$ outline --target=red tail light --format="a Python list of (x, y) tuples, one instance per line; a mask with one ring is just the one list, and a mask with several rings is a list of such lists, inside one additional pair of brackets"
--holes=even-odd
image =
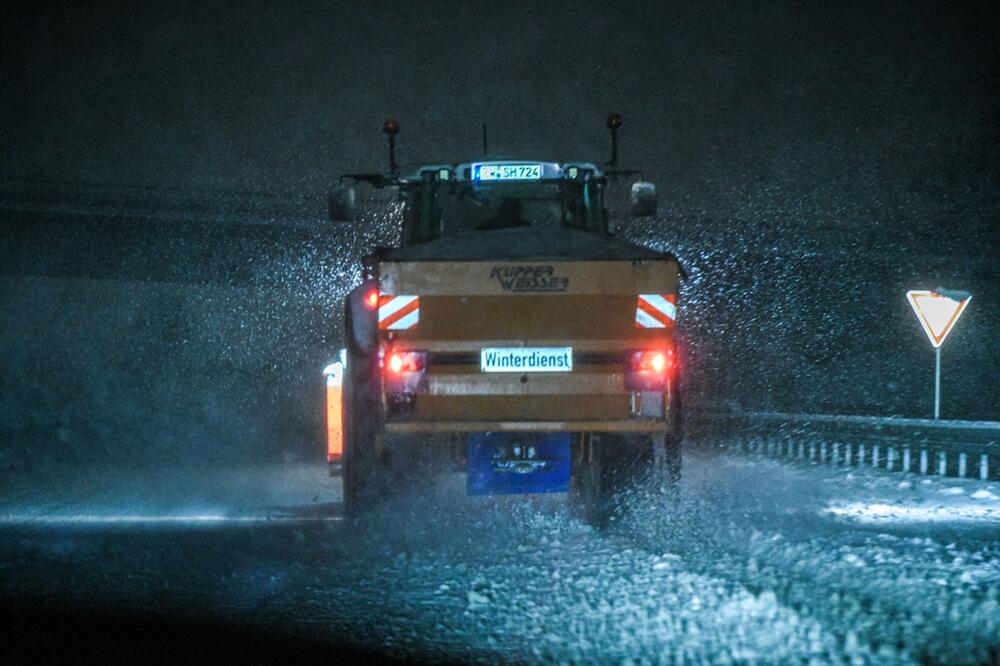
[(364, 299), (364, 303), (370, 310), (374, 310), (378, 306), (379, 300), (379, 293), (378, 289), (371, 289), (365, 294)]
[(426, 367), (426, 352), (407, 351), (405, 352), (391, 352), (388, 356), (385, 366), (390, 373), (398, 375), (407, 373), (422, 372)]
[(669, 352), (658, 350), (654, 351), (640, 351), (631, 353), (629, 359), (629, 370), (632, 372), (649, 372), (661, 374), (668, 368), (668, 356)]
[(626, 371), (626, 389), (636, 391), (662, 390), (665, 388), (666, 380), (674, 365), (673, 350), (669, 349), (638, 351), (629, 353)]
[(391, 414), (412, 410), (415, 404), (416, 397), (426, 386), (427, 353), (416, 351), (393, 351), (389, 350), (383, 358), (384, 384), (387, 406)]

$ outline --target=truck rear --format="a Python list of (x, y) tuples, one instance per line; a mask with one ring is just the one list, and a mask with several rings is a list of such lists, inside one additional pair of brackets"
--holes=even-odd
[[(347, 362), (343, 399), (345, 509), (351, 514), (391, 493), (403, 472), (418, 477), (446, 469), (464, 471), (469, 494), (568, 492), (584, 516), (596, 523), (608, 519), (616, 495), (639, 481), (665, 487), (677, 481), (680, 463), (680, 405), (675, 327), (680, 269), (675, 257), (629, 243), (609, 234), (603, 196), (608, 176), (591, 164), (523, 161), (484, 162), (425, 166), (409, 177), (396, 180), (405, 208), (402, 246), (380, 250), (366, 260), (364, 281), (348, 295), (345, 311)], [(640, 183), (638, 201), (648, 206), (649, 186)]]

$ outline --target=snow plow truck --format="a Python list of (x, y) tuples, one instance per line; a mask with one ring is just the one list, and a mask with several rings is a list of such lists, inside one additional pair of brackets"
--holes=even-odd
[(656, 209), (655, 186), (642, 180), (640, 172), (617, 170), (617, 132), (622, 117), (610, 114), (612, 155), (604, 170), (590, 163), (503, 159), (424, 165), (404, 175), (396, 165), (394, 139), (399, 126), (390, 119), (383, 128), (389, 138), (389, 173), (346, 174), (330, 192), (330, 214), (335, 221), (354, 221), (358, 185), (397, 188), (404, 209), (400, 246), (377, 249), (363, 261), (362, 282), (347, 295), (343, 314), (346, 351), (341, 407), (342, 437), (329, 461), (343, 476), (345, 514), (352, 517), (392, 494), (395, 489), (446, 470), (465, 472), (468, 495), (565, 492), (580, 515), (597, 525), (615, 516), (618, 496), (637, 482), (668, 489), (679, 480), (681, 457), (680, 403), (675, 325), (682, 268), (675, 257), (615, 237), (604, 193), (617, 180), (631, 181), (629, 207), (633, 216), (653, 216)]

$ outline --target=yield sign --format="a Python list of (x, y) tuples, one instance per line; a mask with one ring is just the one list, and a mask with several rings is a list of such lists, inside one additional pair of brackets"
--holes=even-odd
[(906, 295), (908, 300), (933, 347), (939, 348), (963, 312), (972, 297), (968, 292), (962, 292), (946, 290), (939, 287), (936, 291), (924, 291), (914, 290), (908, 291)]

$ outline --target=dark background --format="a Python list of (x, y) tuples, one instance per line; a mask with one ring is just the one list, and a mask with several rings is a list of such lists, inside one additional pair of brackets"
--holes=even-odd
[(729, 401), (756, 408), (923, 417), (932, 413), (933, 354), (903, 296), (908, 288), (960, 287), (976, 295), (943, 350), (943, 415), (948, 418), (1000, 419), (1000, 322), (998, 148), (1000, 144), (1000, 25), (994, 3), (565, 3), (284, 4), (198, 2), (159, 8), (124, 3), (2, 10), (0, 118), (0, 466), (69, 461), (248, 461), (286, 456), (317, 458), (322, 453), (322, 369), (340, 345), (339, 298), (357, 282), (358, 258), (375, 243), (392, 239), (395, 209), (373, 202), (361, 224), (339, 227), (324, 220), (323, 197), (338, 173), (384, 167), (383, 117), (401, 121), (400, 159), (405, 162), (462, 160), (479, 155), (481, 122), (489, 125), (491, 151), (540, 159), (603, 161), (608, 150), (603, 118), (610, 109), (623, 113), (622, 157), (659, 185), (660, 216), (628, 227), (625, 235), (679, 255), (691, 276), (683, 291), (684, 358), (689, 406)]

